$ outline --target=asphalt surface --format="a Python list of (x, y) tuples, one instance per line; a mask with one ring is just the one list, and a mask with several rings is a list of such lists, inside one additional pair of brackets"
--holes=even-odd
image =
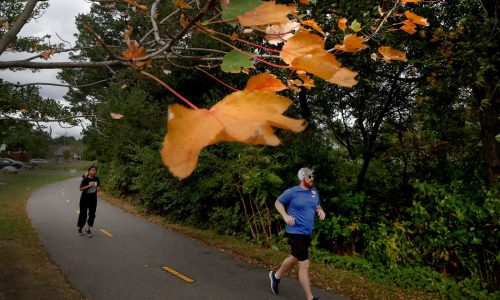
[[(28, 202), (28, 210), (32, 223), (38, 232), (51, 258), (60, 268), (75, 289), (79, 291), (88, 299), (245, 299), (252, 300), (305, 299), (297, 279), (283, 278), (280, 285), (280, 293), (277, 297), (270, 290), (268, 271), (235, 258), (217, 249), (211, 248), (195, 240), (163, 228), (144, 219), (126, 212), (99, 199), (92, 238), (78, 235), (76, 226), (78, 206), (80, 194), (79, 187), (80, 178), (75, 178), (47, 186), (34, 192)], [(322, 300), (334, 300), (347, 299), (324, 290), (313, 288), (313, 293)]]

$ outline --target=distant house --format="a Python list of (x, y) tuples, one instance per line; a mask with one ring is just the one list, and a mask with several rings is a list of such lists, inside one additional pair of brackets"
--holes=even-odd
[(56, 162), (57, 161), (62, 161), (70, 158), (71, 156), (71, 148), (68, 146), (64, 145), (59, 147), (54, 154)]

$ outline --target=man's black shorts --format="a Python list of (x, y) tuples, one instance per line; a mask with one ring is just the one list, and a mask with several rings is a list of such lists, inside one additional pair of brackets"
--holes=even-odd
[(287, 239), (288, 237), (288, 242), (291, 247), (291, 255), (295, 257), (299, 261), (304, 261), (308, 259), (308, 249), (310, 245), (311, 241), (311, 236), (309, 235), (286, 233)]

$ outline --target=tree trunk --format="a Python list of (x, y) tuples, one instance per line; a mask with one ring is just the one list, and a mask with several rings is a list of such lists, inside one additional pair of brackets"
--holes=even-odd
[(475, 89), (475, 93), (479, 103), (479, 116), (481, 128), (481, 137), (486, 175), (487, 183), (492, 186), (499, 182), (500, 170), (500, 144), (496, 139), (496, 135), (500, 134), (500, 124), (499, 120), (500, 110), (500, 98), (498, 97), (498, 93), (492, 86), (487, 86), (481, 89)]

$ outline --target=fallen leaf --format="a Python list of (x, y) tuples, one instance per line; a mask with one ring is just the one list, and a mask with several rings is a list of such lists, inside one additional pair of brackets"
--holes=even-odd
[(124, 115), (118, 113), (114, 113), (110, 112), (111, 118), (114, 119), (120, 119), (124, 118)]
[(311, 27), (320, 33), (324, 36), (325, 34), (321, 27), (318, 25), (316, 21), (312, 20), (306, 20), (301, 22), (303, 26), (307, 26)]
[(338, 26), (340, 30), (341, 28), (342, 32), (343, 30), (344, 32), (347, 27), (346, 25), (348, 21), (346, 18), (342, 18), (338, 20)]
[(22, 113), (27, 113), (28, 111), (29, 110), (25, 108), (21, 108), (20, 111)]
[(282, 84), (282, 83), (275, 75), (265, 72), (257, 75), (253, 76), (249, 79), (245, 88), (245, 91), (273, 92), (280, 91), (286, 89), (286, 86)]
[(289, 22), (280, 24), (268, 26), (266, 29), (266, 38), (269, 43), (273, 45), (277, 45), (286, 41), (293, 36), (295, 31), (296, 31), (300, 28), (300, 24), (296, 22)]
[(270, 92), (260, 92), (238, 91), (227, 96), (210, 109), (189, 109), (177, 104), (170, 105), (167, 127), (167, 131), (161, 152), (162, 160), (173, 175), (181, 179), (188, 177), (195, 169), (201, 149), (209, 145), (223, 141), (256, 144), (278, 145), (280, 141), (274, 133), (274, 127), (300, 132), (305, 128), (304, 121), (289, 118), (281, 114), (294, 102), (286, 98)]
[(335, 49), (340, 50), (344, 52), (352, 52), (354, 53), (359, 52), (364, 49), (368, 47), (362, 43), (366, 40), (362, 37), (360, 37), (355, 34), (350, 34), (346, 36), (345, 35), (344, 40), (342, 45), (335, 45)]
[(398, 50), (393, 49), (389, 46), (382, 46), (378, 48), (378, 52), (382, 55), (385, 62), (390, 62), (393, 60), (399, 60), (404, 62), (408, 61), (405, 53)]
[(421, 0), (402, 0), (403, 3), (417, 3), (421, 2)]
[(400, 27), (400, 29), (410, 34), (411, 35), (417, 32), (416, 28), (416, 24), (409, 20), (402, 21), (404, 25)]
[(244, 26), (254, 26), (285, 23), (289, 22), (288, 15), (297, 9), (296, 5), (292, 5), (276, 4), (275, 1), (268, 1), (270, 2), (265, 2), (254, 9), (238, 17), (240, 24)]
[(406, 17), (411, 21), (416, 24), (424, 26), (428, 26), (431, 25), (427, 22), (427, 18), (424, 18), (411, 12), (411, 11), (406, 10), (405, 13)]

